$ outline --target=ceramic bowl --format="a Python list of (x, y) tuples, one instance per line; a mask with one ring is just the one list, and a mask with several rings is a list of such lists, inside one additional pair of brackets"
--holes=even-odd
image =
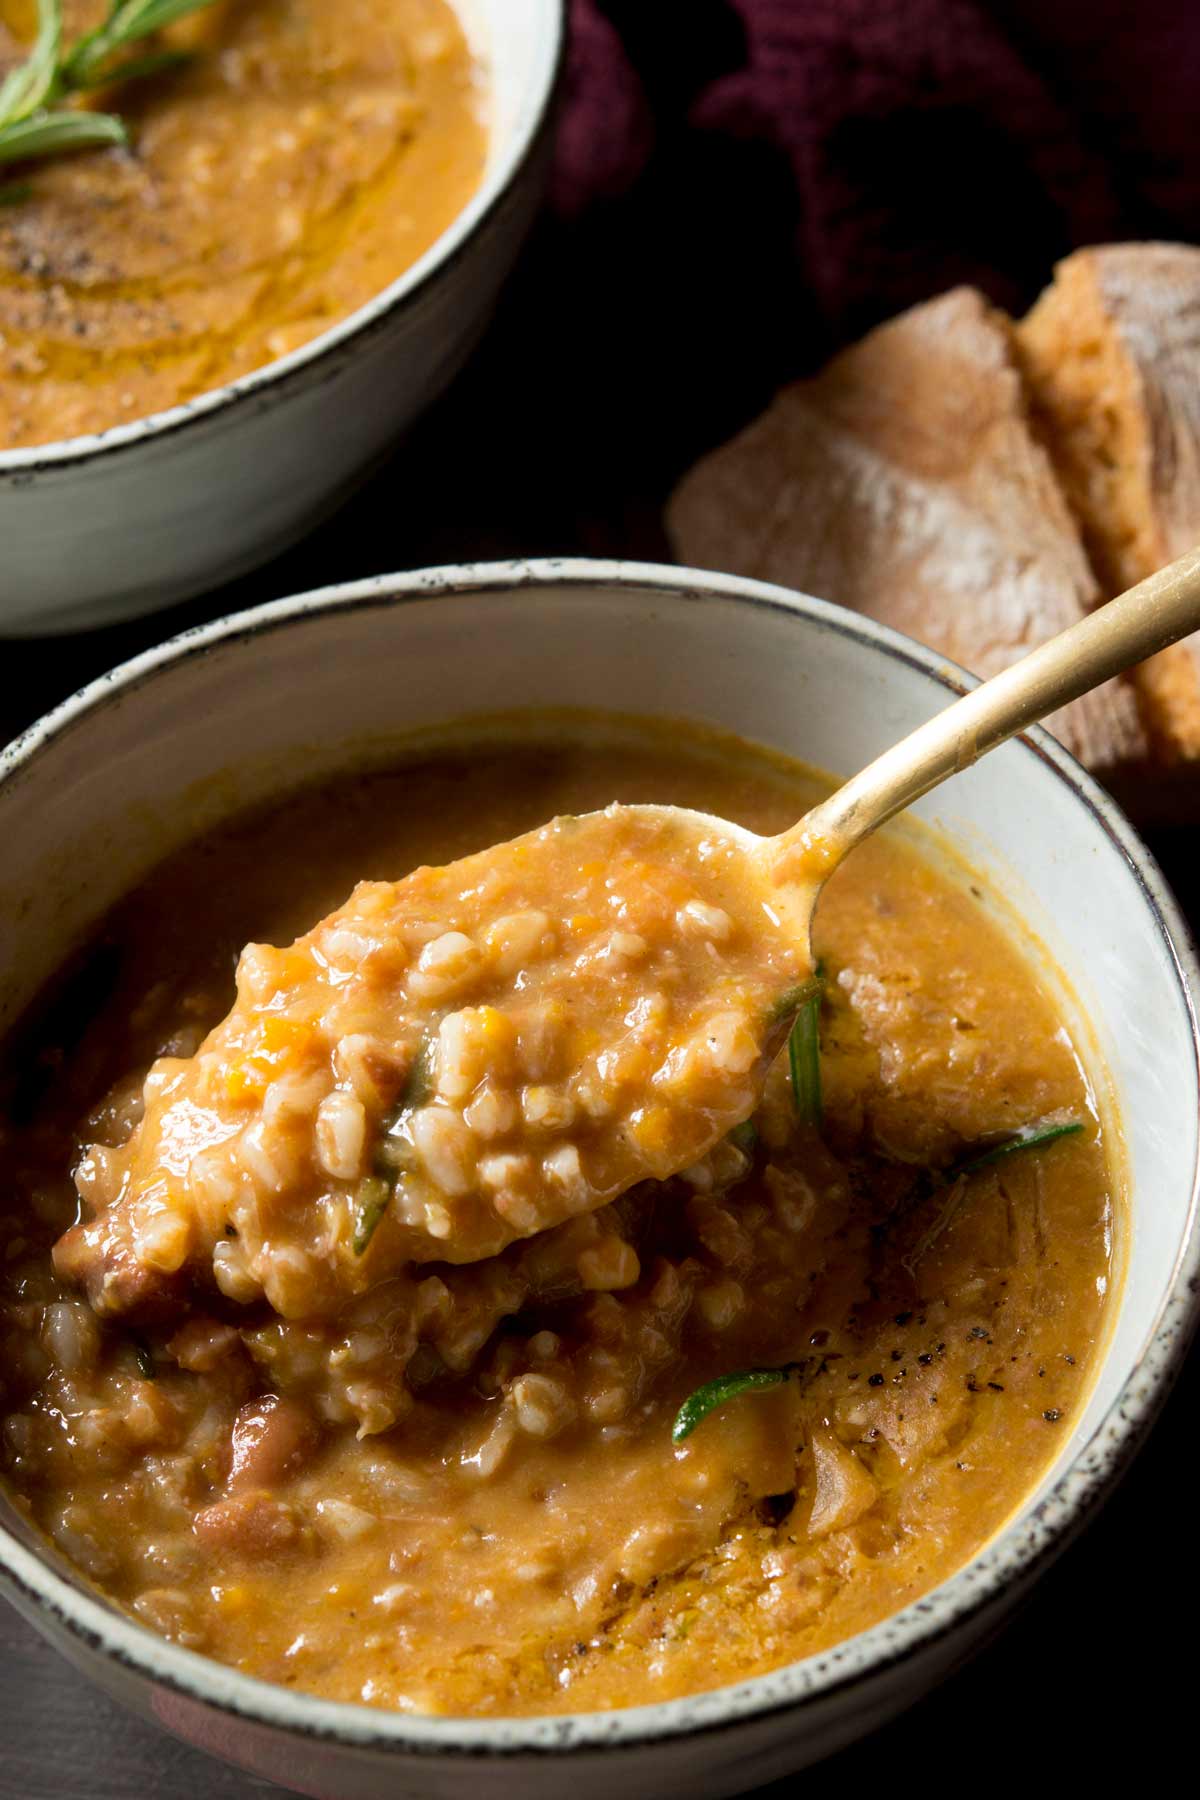
[[(108, 1606), (8, 1513), (0, 1539), (1, 1582), (20, 1611), (77, 1665), (123, 1702), (214, 1754), (323, 1800), (473, 1800), (730, 1795), (802, 1767), (913, 1701), (986, 1636), (1116, 1481), (1145, 1433), (1179, 1363), (1198, 1308), (1196, 973), (1184, 928), (1151, 860), (1113, 805), (1046, 734), (1003, 747), (927, 799), (919, 812), (954, 837), (1060, 969), (1109, 1110), (1123, 1129), (1134, 1221), (1122, 1240), (1123, 1286), (1092, 1394), (1055, 1464), (1010, 1524), (953, 1578), (887, 1621), (828, 1652), (741, 1684), (679, 1701), (612, 1713), (524, 1720), (417, 1718), (317, 1700), (252, 1679), (165, 1642)], [(634, 565), (547, 563), (463, 568), (381, 579), (285, 601), (187, 633), (95, 683), (24, 735), (0, 761), (0, 957), (4, 1022), (14, 1016), (81, 933), (159, 856), (236, 807), (355, 763), (404, 731), (513, 707), (586, 707), (706, 721), (837, 772), (853, 770), (944, 705), (965, 679), (909, 640), (832, 606), (749, 581)]]
[(227, 581), (281, 551), (332, 509), (454, 376), (479, 338), (540, 203), (548, 164), (550, 108), (562, 60), (566, 0), (453, 0), (487, 78), (492, 143), (480, 190), (431, 248), (397, 280), (361, 309), (287, 356), (177, 407), (100, 433), (0, 454), (0, 634), (69, 631), (156, 609)]

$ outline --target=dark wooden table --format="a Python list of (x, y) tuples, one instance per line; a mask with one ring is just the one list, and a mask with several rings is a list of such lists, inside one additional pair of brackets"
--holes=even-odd
[[(770, 385), (795, 372), (768, 328), (738, 382), (725, 367), (694, 382), (723, 301), (717, 286), (686, 320), (657, 320), (618, 284), (600, 300), (612, 327), (599, 347), (578, 339), (570, 380), (564, 378), (562, 324), (575, 284), (588, 285), (592, 317), (608, 263), (557, 272), (557, 244), (536, 245), (480, 357), (430, 419), (340, 514), (304, 545), (245, 582), (149, 620), (70, 638), (0, 643), (0, 741), (93, 675), (189, 623), (326, 582), (436, 562), (522, 554), (665, 554), (656, 519), (670, 477), (688, 458), (753, 412)], [(1070, 1553), (1042, 1582), (1020, 1617), (997, 1642), (906, 1717), (834, 1759), (819, 1775), (904, 1795), (925, 1782), (956, 1797), (1083, 1787), (1116, 1778), (1115, 1757), (1137, 1750), (1160, 1783), (1192, 1766), (1189, 1633), (1200, 1590), (1191, 1548), (1195, 1535), (1189, 1435), (1200, 1401), (1200, 1366), (1195, 1358), (1127, 1483)], [(222, 1767), (128, 1717), (84, 1682), (7, 1609), (0, 1609), (0, 1800), (245, 1800), (283, 1790)], [(1153, 845), (1194, 918), (1200, 917), (1200, 897), (1189, 834)], [(771, 1792), (799, 1792), (799, 1779)]]

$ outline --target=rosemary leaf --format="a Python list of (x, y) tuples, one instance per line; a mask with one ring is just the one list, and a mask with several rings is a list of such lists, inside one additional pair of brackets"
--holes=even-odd
[(114, 115), (85, 111), (60, 111), (40, 113), (0, 129), (0, 164), (25, 160), (69, 150), (127, 143), (127, 135), (121, 120)]
[(944, 1180), (948, 1183), (1016, 1153), (1045, 1145), (1064, 1137), (1076, 1135), (1085, 1130), (1081, 1121), (1041, 1121), (1031, 1123), (989, 1143), (985, 1142), (975, 1146), (958, 1158), (945, 1173)]
[(125, 40), (163, 29), (183, 18), (212, 4), (214, 0), (127, 0), (127, 4), (121, 7), (120, 11), (131, 16), (132, 24), (125, 30)]
[(717, 1378), (701, 1386), (688, 1397), (680, 1408), (672, 1426), (672, 1441), (676, 1444), (683, 1442), (711, 1412), (744, 1393), (764, 1390), (782, 1385), (800, 1365), (792, 1363), (776, 1369), (763, 1368), (734, 1372)]
[(63, 61), (63, 79), (67, 86), (77, 89), (101, 85), (124, 77), (106, 66), (112, 57), (130, 44), (164, 28), (182, 18), (211, 4), (213, 0), (112, 0), (108, 15), (101, 24), (78, 40)]
[(81, 90), (102, 88), (148, 78), (187, 66), (195, 60), (194, 52), (182, 49), (165, 49), (133, 56), (111, 67), (103, 66), (95, 74), (80, 78), (74, 85)]
[(35, 42), (26, 61), (12, 70), (0, 86), (0, 129), (19, 122), (38, 110), (52, 97), (59, 63), (62, 21), (60, 0), (38, 0), (38, 30)]
[(813, 982), (812, 989), (798, 1009), (788, 1041), (789, 1068), (796, 1115), (801, 1123), (815, 1129), (821, 1126), (823, 1114), (819, 1034), (819, 1019), (821, 1000), (820, 982)]

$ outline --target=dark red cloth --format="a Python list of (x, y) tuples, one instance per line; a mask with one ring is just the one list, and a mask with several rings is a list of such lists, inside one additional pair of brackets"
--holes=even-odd
[(561, 217), (583, 228), (601, 211), (622, 210), (631, 251), (656, 232), (679, 247), (684, 232), (703, 233), (685, 260), (696, 274), (729, 255), (752, 257), (738, 271), (745, 283), (784, 278), (809, 322), (808, 350), (843, 341), (879, 318), (958, 281), (973, 281), (1010, 308), (1022, 308), (1048, 277), (1052, 260), (1081, 244), (1122, 237), (1200, 238), (1200, 2), (1194, 0), (762, 0), (572, 0), (573, 34), (554, 194)]
[(459, 459), (477, 445), (499, 548), (664, 556), (661, 505), (682, 470), (761, 411), (774, 391), (886, 316), (961, 281), (975, 282), (1008, 310), (1022, 311), (1049, 279), (1054, 260), (1086, 242), (1153, 235), (1200, 241), (1200, 0), (575, 0), (551, 205), (512, 283), (459, 411), (441, 412)]

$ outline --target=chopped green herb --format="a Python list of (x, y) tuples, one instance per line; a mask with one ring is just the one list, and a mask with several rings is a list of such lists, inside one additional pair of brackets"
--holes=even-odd
[(355, 1197), (355, 1226), (353, 1240), (354, 1255), (363, 1256), (388, 1207), (392, 1192), (390, 1183), (382, 1176), (373, 1175), (365, 1177), (359, 1182)]
[(727, 1135), (728, 1141), (736, 1148), (748, 1156), (753, 1156), (758, 1143), (758, 1132), (752, 1120), (746, 1120), (735, 1126)]
[(396, 1102), (384, 1117), (375, 1158), (376, 1171), (393, 1175), (412, 1161), (412, 1144), (399, 1133), (399, 1129), (408, 1114), (428, 1101), (433, 1094), (435, 1039), (431, 1034), (423, 1042), (413, 1062)]
[(801, 1123), (819, 1129), (823, 1116), (819, 1031), (821, 986), (818, 980), (797, 1011), (788, 1042), (789, 1069), (796, 1115)]
[(676, 1417), (672, 1429), (672, 1442), (682, 1443), (711, 1412), (744, 1393), (764, 1390), (780, 1386), (787, 1381), (792, 1373), (805, 1365), (792, 1363), (774, 1369), (764, 1368), (735, 1372), (717, 1378), (701, 1386), (685, 1400)]
[(435, 1050), (435, 1039), (431, 1034), (422, 1043), (410, 1069), (393, 1116), (397, 1117), (404, 1112), (423, 1104), (431, 1097), (433, 1089)]
[(33, 192), (32, 184), (25, 182), (13, 182), (0, 187), (0, 207), (21, 204), (27, 200)]
[(155, 1361), (147, 1345), (138, 1339), (133, 1339), (132, 1346), (135, 1362), (140, 1376), (146, 1380), (155, 1380), (157, 1372)]
[(1031, 1123), (992, 1141), (978, 1144), (959, 1157), (946, 1172), (944, 1179), (949, 1182), (988, 1166), (1015, 1153), (1046, 1145), (1063, 1137), (1077, 1135), (1085, 1129), (1081, 1121), (1042, 1121)]

